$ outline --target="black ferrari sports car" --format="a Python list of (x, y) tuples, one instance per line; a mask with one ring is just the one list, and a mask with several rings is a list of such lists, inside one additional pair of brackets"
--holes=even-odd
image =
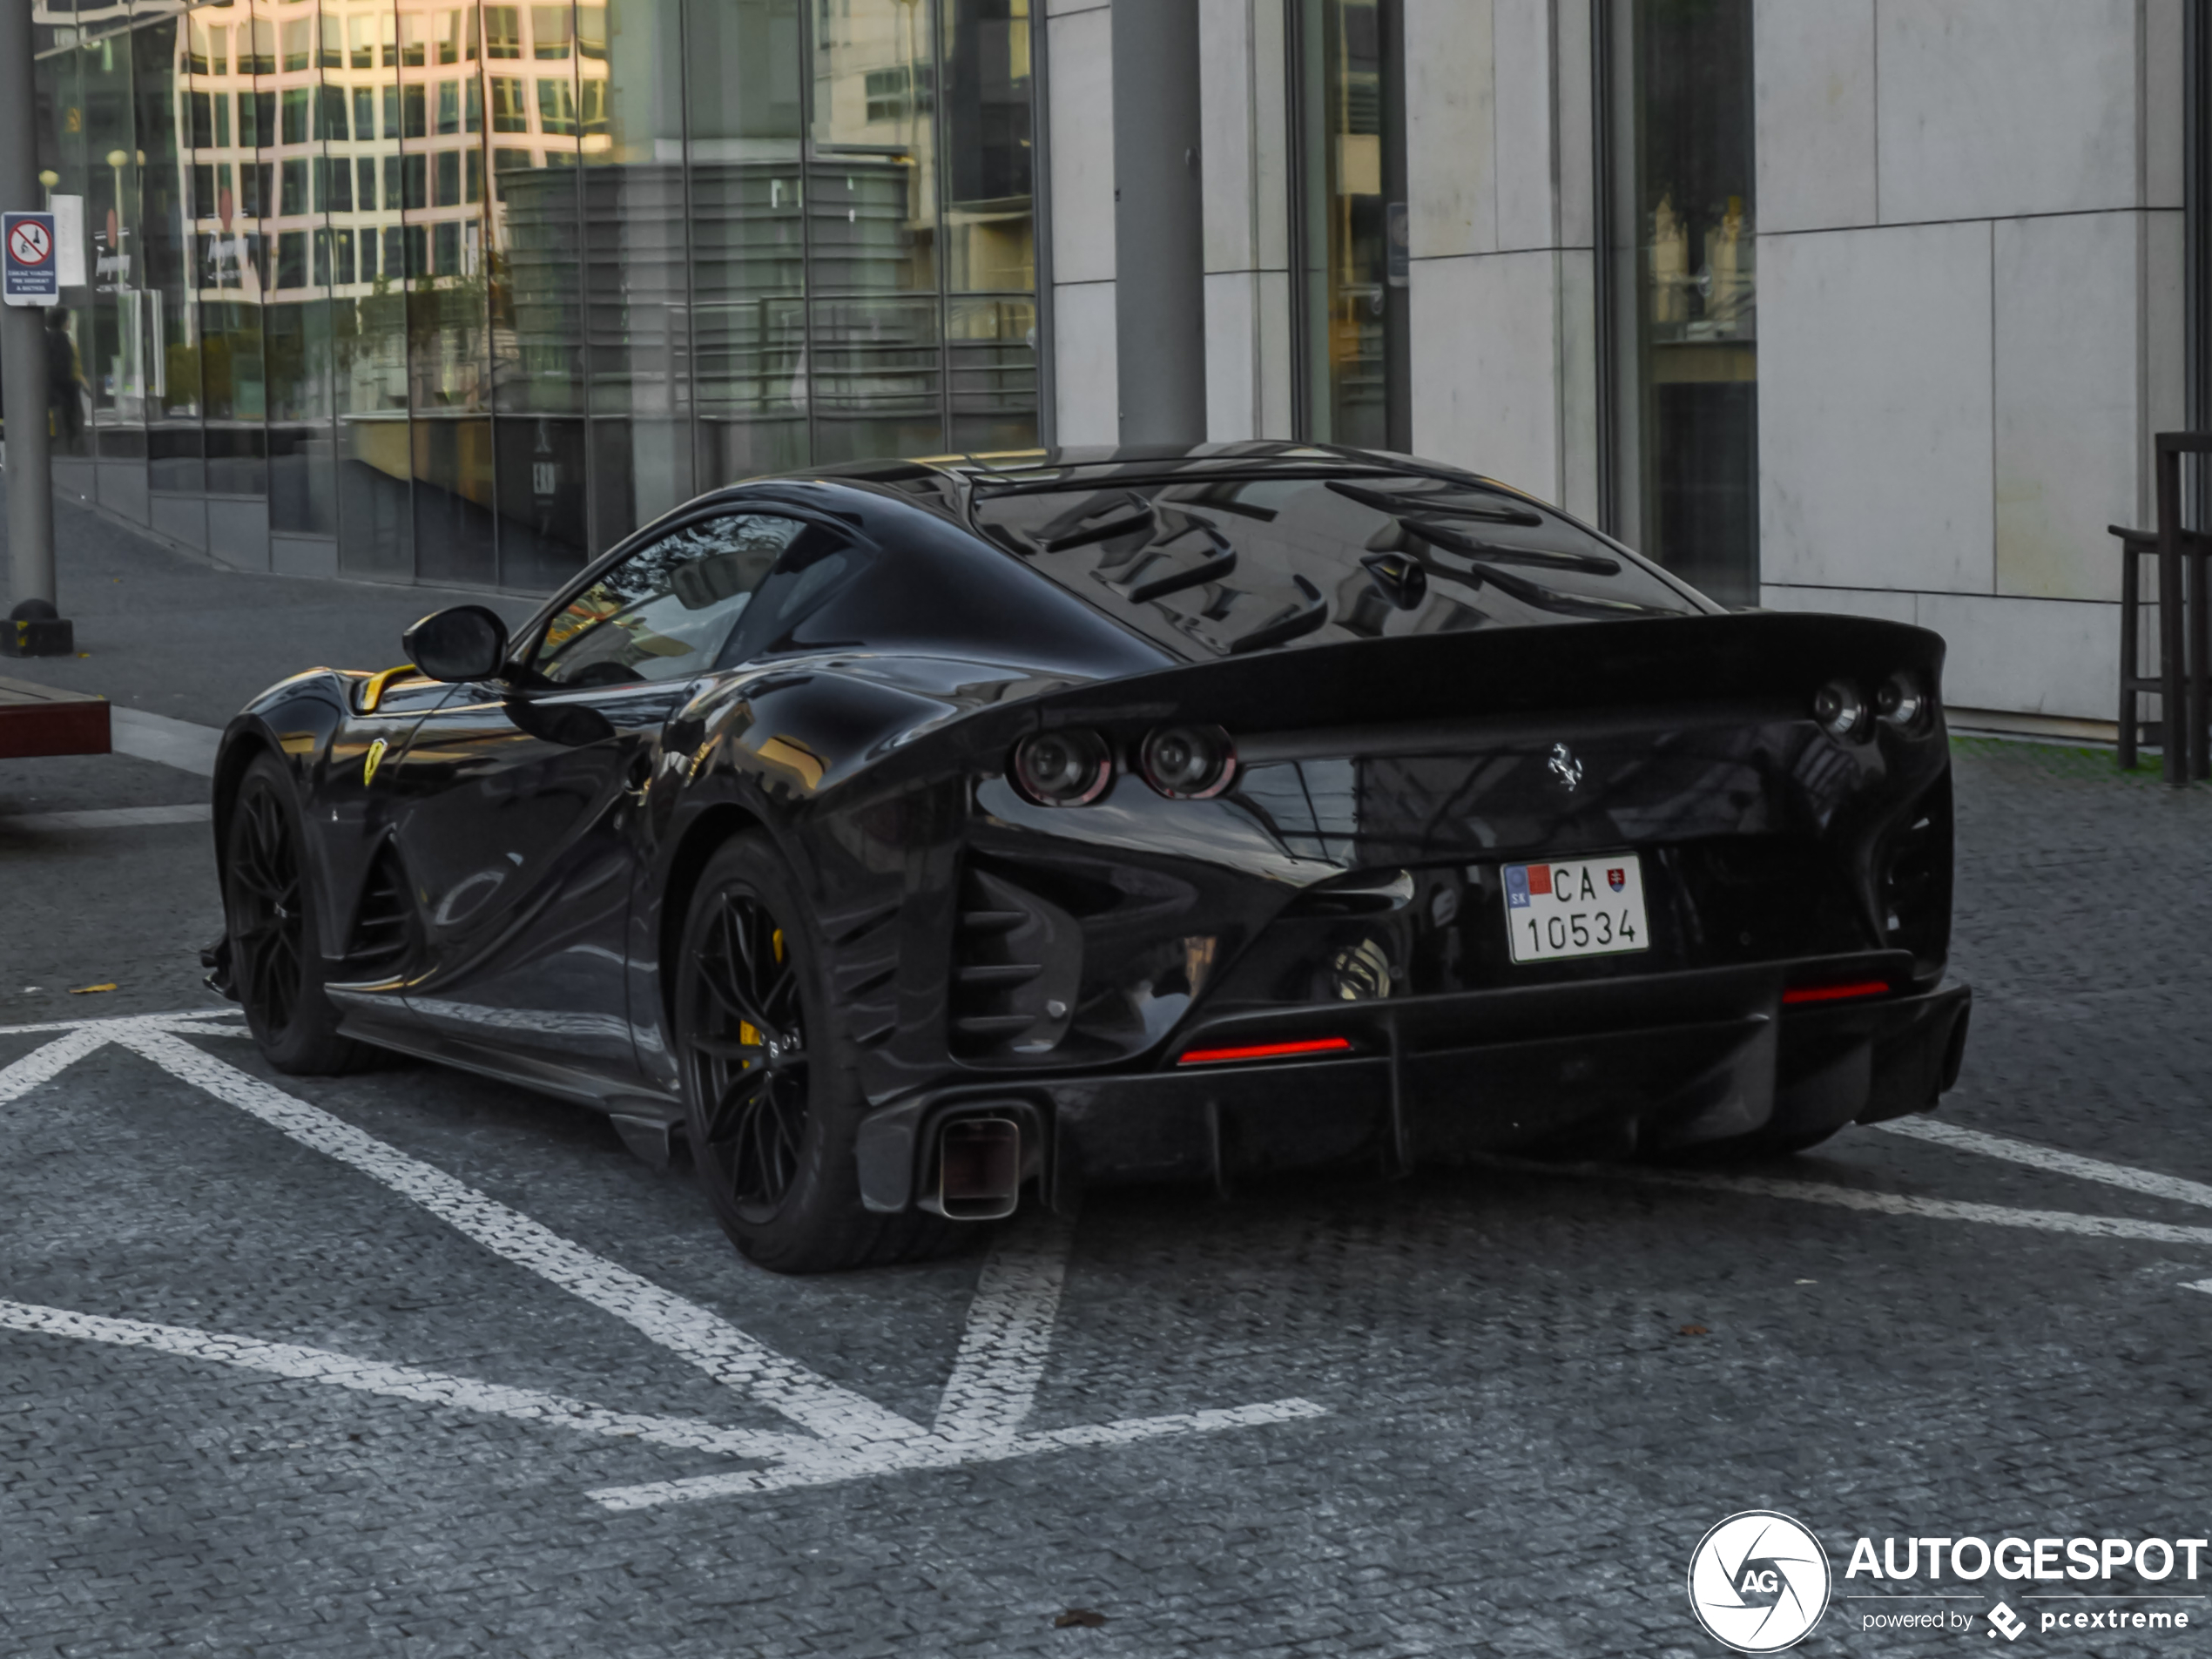
[(1317, 1165), (1389, 1172), (1507, 1151), (1582, 1157), (1786, 1151), (1859, 1123), (1931, 1109), (1958, 1073), (1970, 996), (1947, 979), (1952, 807), (1935, 634), (1853, 617), (1728, 612), (1618, 543), (1496, 481), (1399, 455), (1280, 443), (847, 465), (718, 489), (647, 527), (579, 575), (513, 637), (489, 609), (459, 605), (416, 624), (401, 668), (299, 674), (260, 697), (226, 728), (213, 790), (227, 932), (209, 962), (278, 1069), (333, 1072), (397, 1049), (590, 1104), (657, 1162), (685, 1143), (721, 1223), (742, 1251), (771, 1268), (809, 1271), (921, 1252), (970, 1221), (1108, 1182), (1215, 1182)]

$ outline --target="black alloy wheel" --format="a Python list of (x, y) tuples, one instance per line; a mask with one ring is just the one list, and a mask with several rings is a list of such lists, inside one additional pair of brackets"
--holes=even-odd
[(266, 779), (254, 779), (235, 803), (230, 868), (231, 919), (234, 980), (252, 1024), (270, 1041), (281, 1042), (291, 1028), (300, 1000), (305, 921), (299, 848), (276, 793)]
[(249, 765), (231, 803), (225, 841), (222, 881), (233, 981), (256, 1042), (273, 1066), (289, 1074), (323, 1075), (354, 1069), (372, 1057), (373, 1050), (338, 1034), (339, 1013), (324, 992), (327, 974), (320, 953), (303, 826), (290, 778), (280, 759), (265, 753)]
[(809, 1068), (795, 951), (759, 895), (741, 888), (715, 893), (695, 973), (689, 1042), (704, 1109), (701, 1141), (694, 1150), (704, 1176), (725, 1193), (738, 1215), (747, 1221), (768, 1221), (782, 1205), (797, 1177), (808, 1118)]
[(732, 838), (709, 859), (689, 897), (678, 956), (670, 968), (674, 1043), (683, 1077), (686, 1136), (701, 1187), (724, 1231), (747, 1258), (775, 1271), (806, 1274), (914, 1258), (942, 1249), (950, 1231), (940, 1218), (917, 1211), (896, 1216), (870, 1212), (861, 1202), (856, 1159), (856, 1134), (868, 1105), (853, 1055), (829, 998), (821, 946), (803, 894), (772, 840), (756, 833)]

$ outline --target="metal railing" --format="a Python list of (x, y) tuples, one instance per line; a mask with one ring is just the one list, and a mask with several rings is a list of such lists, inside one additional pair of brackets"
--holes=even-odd
[[(2121, 544), (2123, 565), (2119, 719), (2119, 765), (2131, 770), (2136, 762), (2139, 739), (2156, 743), (2161, 749), (2164, 781), (2176, 786), (2212, 777), (2212, 593), (2208, 593), (2208, 577), (2212, 577), (2212, 534), (2182, 526), (2182, 459), (2184, 455), (2212, 455), (2212, 432), (2167, 432), (2155, 437), (2156, 527), (2153, 531), (2108, 526)], [(2158, 671), (2152, 675), (2140, 671), (2140, 559), (2146, 554), (2156, 556)], [(2161, 718), (2155, 723), (2140, 721), (2138, 698), (2147, 693), (2159, 697)]]

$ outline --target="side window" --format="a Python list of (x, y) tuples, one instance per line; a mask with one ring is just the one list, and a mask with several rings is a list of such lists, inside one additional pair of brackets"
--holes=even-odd
[(764, 513), (718, 516), (685, 526), (623, 560), (577, 595), (551, 622), (531, 662), (531, 681), (539, 685), (580, 687), (676, 679), (710, 670), (721, 663), (745, 612), (780, 555), (812, 527), (799, 520)]
[(759, 587), (723, 651), (722, 666), (732, 665), (791, 644), (792, 631), (834, 590), (862, 567), (865, 556), (861, 548), (818, 527), (811, 526), (786, 549)]

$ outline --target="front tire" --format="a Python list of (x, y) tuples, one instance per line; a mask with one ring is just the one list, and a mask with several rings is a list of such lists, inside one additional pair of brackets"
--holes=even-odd
[(926, 1214), (887, 1216), (867, 1211), (860, 1199), (853, 1146), (866, 1101), (823, 977), (823, 953), (796, 882), (774, 845), (761, 834), (734, 838), (711, 857), (692, 893), (673, 979), (675, 1029), (683, 1076), (690, 1144), (698, 1176), (718, 1223), (742, 1254), (772, 1271), (808, 1273), (917, 1258), (941, 1249), (948, 1229)]
[(288, 772), (276, 758), (265, 752), (251, 763), (231, 804), (225, 850), (223, 888), (233, 981), (257, 1045), (274, 1069), (293, 1075), (332, 1075), (360, 1069), (372, 1055), (367, 1046), (338, 1035), (339, 1012), (324, 992), (327, 975), (312, 893), (303, 823)]

